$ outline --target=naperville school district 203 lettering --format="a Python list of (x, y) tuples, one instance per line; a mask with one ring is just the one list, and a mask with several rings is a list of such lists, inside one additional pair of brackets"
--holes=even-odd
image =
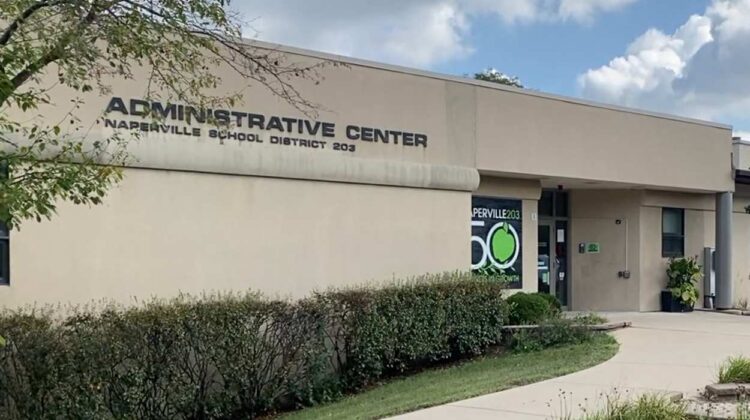
[[(404, 147), (427, 147), (428, 135), (420, 133), (355, 125), (348, 125), (343, 129), (346, 142), (336, 141), (337, 127), (335, 123), (310, 120), (299, 118), (260, 114), (224, 109), (198, 108), (186, 105), (136, 99), (125, 100), (120, 97), (112, 97), (105, 111), (104, 124), (106, 128), (132, 130), (182, 136), (215, 138), (221, 140), (234, 140), (242, 142), (264, 143), (321, 150), (328, 149), (354, 152), (358, 142), (363, 142)], [(111, 118), (114, 113), (123, 114), (125, 119)], [(197, 127), (193, 125), (210, 125), (210, 127)]]

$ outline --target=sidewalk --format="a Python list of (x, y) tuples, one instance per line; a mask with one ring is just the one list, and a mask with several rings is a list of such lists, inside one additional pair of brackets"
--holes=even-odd
[(620, 395), (674, 391), (692, 395), (714, 380), (719, 364), (729, 356), (743, 353), (750, 355), (750, 317), (735, 316), (705, 312), (694, 312), (687, 314), (652, 313), (614, 313), (605, 315), (612, 321), (633, 321), (633, 327), (612, 333), (621, 344), (619, 353), (609, 361), (589, 369), (546, 381), (402, 415), (396, 418), (404, 420), (481, 419), (552, 419), (564, 414), (578, 415), (582, 413), (581, 407), (591, 409), (602, 403), (605, 395), (616, 393)]

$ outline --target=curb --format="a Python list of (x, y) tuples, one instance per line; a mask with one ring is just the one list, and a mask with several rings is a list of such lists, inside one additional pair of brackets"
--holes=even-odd
[(689, 418), (705, 420), (725, 420), (736, 419), (740, 410), (744, 400), (750, 390), (749, 384), (733, 383), (727, 383), (725, 384), (710, 384), (705, 387), (705, 393), (701, 396), (684, 400)]
[(715, 313), (722, 314), (740, 316), (750, 316), (750, 310), (730, 309), (719, 310), (715, 309), (695, 308), (695, 311)]
[[(632, 321), (625, 321), (623, 322), (611, 322), (602, 324), (592, 325), (578, 325), (578, 326), (586, 328), (592, 331), (607, 332), (627, 328), (632, 326)], [(530, 330), (539, 328), (539, 325), (535, 325), (512, 325), (502, 326), (501, 329), (503, 331), (509, 331)]]
[(750, 394), (750, 384), (744, 383), (724, 383), (722, 384), (711, 384), (706, 386), (705, 389), (706, 395), (711, 398), (730, 397), (738, 398)]

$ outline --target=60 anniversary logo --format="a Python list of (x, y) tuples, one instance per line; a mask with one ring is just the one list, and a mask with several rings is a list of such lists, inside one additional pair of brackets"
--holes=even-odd
[[(482, 258), (477, 262), (472, 264), (472, 269), (477, 269), (485, 267), (489, 262), (497, 268), (503, 270), (513, 267), (519, 256), (520, 242), (518, 233), (514, 227), (507, 222), (500, 222), (493, 225), (489, 230), (486, 238), (474, 235), (471, 237), (471, 241), (476, 243), (482, 248)], [(472, 227), (485, 227), (485, 221), (471, 221)]]
[(522, 200), (492, 197), (472, 196), (471, 228), (472, 269), (483, 273), (487, 270), (494, 274), (502, 274), (508, 282), (508, 288), (522, 288), (522, 282)]

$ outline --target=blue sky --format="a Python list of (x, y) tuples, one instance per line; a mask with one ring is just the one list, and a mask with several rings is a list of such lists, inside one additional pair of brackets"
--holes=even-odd
[(470, 74), (489, 66), (520, 78), (527, 87), (547, 92), (578, 96), (577, 76), (589, 69), (606, 64), (614, 57), (622, 54), (629, 43), (653, 26), (670, 34), (686, 21), (690, 15), (702, 13), (708, 4), (708, 0), (642, 0), (626, 7), (615, 13), (603, 14), (590, 23), (582, 24), (575, 22), (558, 22), (535, 24), (504, 24), (491, 16), (480, 17), (472, 22), (471, 43), (476, 49), (475, 53), (466, 58), (436, 65), (433, 69), (440, 72), (454, 74)]
[(519, 77), (527, 87), (542, 91), (732, 124), (742, 137), (750, 137), (750, 0), (319, 0), (244, 0), (234, 4), (248, 22), (246, 36), (288, 45), (458, 75), (472, 74), (488, 67)]

